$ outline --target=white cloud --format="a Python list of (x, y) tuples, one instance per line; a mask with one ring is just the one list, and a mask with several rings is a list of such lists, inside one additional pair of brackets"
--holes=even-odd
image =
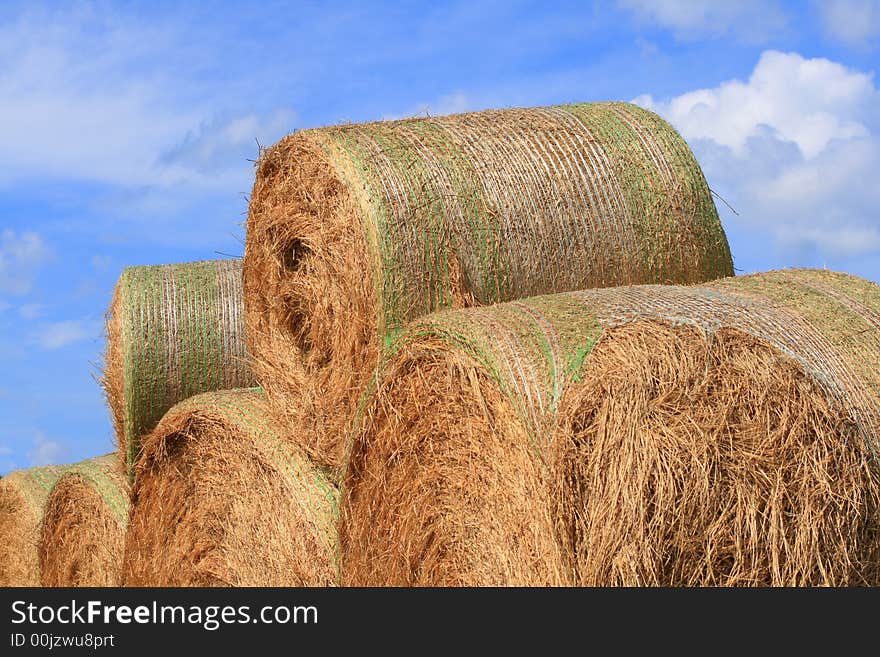
[(96, 254), (91, 257), (90, 261), (92, 265), (95, 269), (101, 270), (105, 270), (112, 264), (113, 260), (112, 256), (104, 254)]
[(80, 341), (98, 337), (100, 333), (100, 324), (92, 320), (76, 319), (78, 320), (67, 320), (46, 324), (37, 331), (34, 337), (36, 344), (46, 350), (58, 349)]
[(67, 455), (67, 449), (60, 442), (48, 439), (42, 431), (37, 431), (34, 440), (34, 444), (32, 449), (27, 454), (31, 467), (35, 467), (62, 463)]
[(785, 28), (787, 19), (777, 0), (740, 0), (733, 2), (726, 0), (617, 0), (620, 6), (630, 11), (642, 22), (655, 23), (661, 27), (672, 30), (677, 38), (686, 40), (707, 36), (718, 36), (733, 34), (747, 41), (763, 41), (776, 32)]
[(35, 271), (51, 257), (51, 251), (39, 234), (31, 231), (19, 233), (7, 227), (0, 234), (0, 291), (15, 295), (24, 295), (31, 291)]
[(825, 30), (829, 37), (854, 47), (861, 48), (868, 47), (874, 39), (880, 36), (880, 0), (822, 0), (817, 3), (821, 13)]
[(713, 89), (702, 89), (683, 94), (666, 103), (655, 102), (651, 96), (638, 97), (637, 102), (666, 116), (690, 139), (708, 139), (731, 148), (738, 155), (743, 155), (747, 140), (758, 135), (765, 128), (770, 128), (780, 139), (797, 144), (804, 156), (810, 158), (823, 151), (832, 140), (865, 137), (869, 132), (864, 122), (875, 109), (879, 98), (870, 74), (853, 71), (840, 64), (822, 58), (806, 59), (797, 54), (765, 51), (747, 82), (736, 80), (728, 81)]
[(680, 130), (695, 151), (711, 187), (722, 194), (741, 214), (733, 221), (772, 233), (777, 246), (797, 259), (800, 252), (840, 258), (880, 252), (880, 223), (876, 210), (880, 202), (880, 118), (876, 112), (880, 96), (871, 76), (824, 59), (807, 59), (797, 54), (764, 52), (747, 82), (732, 80), (711, 89), (695, 90), (664, 102), (646, 95), (635, 101), (661, 114)]

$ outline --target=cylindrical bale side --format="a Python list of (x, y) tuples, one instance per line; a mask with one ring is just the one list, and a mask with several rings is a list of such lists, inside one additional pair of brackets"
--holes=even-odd
[(564, 572), (561, 581), (583, 585), (876, 585), (880, 580), (880, 476), (875, 455), (880, 439), (880, 287), (854, 277), (825, 271), (791, 270), (727, 279), (700, 286), (634, 286), (537, 297), (492, 307), (437, 313), (416, 322), (397, 339), (370, 395), (365, 398), (342, 484), (340, 580), (346, 584), (519, 584), (521, 572)]
[(166, 265), (129, 267), (124, 270), (117, 284), (107, 317), (107, 346), (102, 383), (111, 412), (121, 455), (131, 476), (140, 450), (139, 439), (153, 429), (166, 411), (178, 402), (201, 392), (251, 386), (253, 379), (244, 343), (242, 264), (240, 260), (218, 260)]
[(489, 304), (534, 295), (596, 287), (645, 283), (698, 283), (733, 274), (729, 247), (703, 175), (685, 141), (657, 115), (627, 103), (590, 103), (530, 109), (516, 109), (305, 130), (290, 135), (261, 155), (250, 205), (244, 268), (248, 338), (257, 376), (276, 412), (324, 464), (341, 465), (345, 434), (356, 411), (358, 400), (388, 341), (407, 321), (443, 308)]

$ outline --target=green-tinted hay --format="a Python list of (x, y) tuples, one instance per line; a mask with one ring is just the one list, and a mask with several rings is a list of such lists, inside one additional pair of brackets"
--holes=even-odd
[(650, 112), (626, 103), (594, 103), (370, 124), (359, 124), (320, 129), (331, 159), (344, 156), (354, 164), (371, 205), (370, 225), (363, 228), (378, 241), (378, 287), (383, 304), (381, 325), (389, 330), (419, 316), (450, 305), (448, 260), (458, 257), (470, 290), (483, 304), (563, 290), (623, 283), (700, 282), (733, 274), (729, 248), (704, 178), (685, 142), (670, 126)]
[(45, 506), (38, 546), (42, 586), (118, 586), (120, 582), (125, 532), (128, 524), (129, 502), (128, 479), (118, 455), (114, 453), (72, 464), (55, 484)]
[(302, 433), (304, 443), (317, 460), (335, 467), (341, 465), (344, 445), (340, 442), (357, 409), (357, 402), (386, 346), (407, 323), (437, 310), (488, 304), (571, 290), (649, 283), (700, 283), (734, 274), (729, 247), (706, 182), (688, 146), (669, 124), (650, 112), (626, 103), (591, 103), (527, 109), (515, 109), (304, 130), (289, 136), (261, 154), (249, 211), (245, 266), (248, 337), (258, 379), (280, 419)]
[(227, 260), (126, 268), (120, 278), (108, 317), (108, 348), (103, 382), (113, 416), (120, 448), (130, 473), (139, 453), (139, 438), (151, 430), (172, 405), (199, 392), (254, 385), (243, 339), (241, 261)]

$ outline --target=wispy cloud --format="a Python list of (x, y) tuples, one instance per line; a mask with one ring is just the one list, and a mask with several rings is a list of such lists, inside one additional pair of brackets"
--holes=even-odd
[(823, 0), (814, 3), (820, 10), (825, 31), (829, 37), (853, 47), (862, 49), (876, 46), (876, 41), (880, 33), (880, 0)]
[(676, 37), (683, 40), (731, 35), (745, 41), (760, 43), (787, 27), (788, 19), (778, 0), (740, 0), (735, 3), (715, 0), (618, 0), (619, 6), (632, 12), (640, 22), (672, 30)]
[(74, 343), (84, 340), (96, 338), (100, 335), (100, 323), (93, 320), (83, 319), (67, 320), (47, 324), (41, 327), (34, 335), (34, 340), (38, 346), (45, 350), (53, 350), (65, 347)]
[(15, 295), (25, 295), (32, 289), (34, 275), (39, 267), (50, 259), (52, 252), (38, 233), (31, 231), (27, 231), (19, 233), (7, 227), (0, 235), (0, 291)]
[(876, 113), (880, 95), (870, 75), (824, 59), (771, 51), (763, 53), (747, 82), (732, 80), (713, 88), (693, 91), (662, 102), (645, 95), (635, 101), (666, 116), (692, 144), (713, 188), (723, 193), (739, 211), (738, 221), (760, 230), (771, 230), (778, 246), (792, 254), (815, 252), (837, 258), (880, 252), (880, 222), (875, 211), (880, 201), (880, 120)]
[(44, 315), (45, 311), (45, 305), (38, 303), (29, 303), (19, 306), (18, 313), (21, 318), (27, 320), (34, 320)]
[(177, 165), (207, 174), (215, 173), (219, 170), (241, 168), (248, 155), (254, 158), (258, 155), (258, 144), (269, 145), (294, 130), (297, 116), (296, 112), (288, 108), (280, 108), (265, 115), (254, 113), (237, 116), (217, 117), (201, 124), (197, 131), (188, 132), (184, 139), (161, 156), (160, 162), (167, 165)]
[[(281, 126), (291, 129), (292, 110), (282, 109), (264, 115), (254, 114), (215, 117), (216, 108), (197, 92), (209, 82), (202, 81), (196, 64), (190, 64), (189, 40), (182, 25), (142, 22), (79, 5), (54, 11), (31, 10), (0, 26), (0, 61), (4, 61), (0, 84), (0, 98), (14, 98), (16, 102), (0, 103), (0, 184), (43, 178), (104, 183), (129, 188), (170, 188), (183, 184), (194, 191), (222, 189), (245, 176), (250, 167), (243, 158), (256, 153), (255, 139), (276, 140)], [(168, 51), (176, 53), (173, 70), (168, 64)]]
[(35, 467), (47, 465), (63, 463), (68, 453), (68, 449), (61, 442), (49, 439), (42, 431), (37, 431), (33, 443), (32, 449), (28, 451), (27, 456), (31, 467)]

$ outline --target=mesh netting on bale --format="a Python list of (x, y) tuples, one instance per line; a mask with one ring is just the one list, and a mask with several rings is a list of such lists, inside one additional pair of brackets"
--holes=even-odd
[(337, 490), (297, 447), (285, 441), (275, 425), (268, 419), (265, 396), (257, 389), (202, 394), (176, 405), (144, 440), (143, 455), (137, 467), (124, 560), (124, 584), (138, 586), (321, 586), (335, 584)]
[(129, 501), (128, 481), (117, 454), (110, 454), (73, 465), (59, 478), (46, 502), (38, 546), (42, 586), (116, 586), (120, 584), (125, 531), (127, 526)]
[(103, 384), (113, 419), (117, 438), (130, 475), (139, 451), (139, 438), (153, 429), (166, 411), (178, 402), (201, 392), (250, 386), (254, 383), (244, 345), (242, 267), (240, 260), (218, 260), (168, 265), (127, 267), (118, 281), (108, 315), (107, 338)]
[(40, 525), (48, 496), (59, 477), (64, 473), (66, 466), (46, 466), (12, 472), (0, 479), (0, 586), (40, 586), (38, 547)]
[(479, 305), (545, 293), (637, 283), (698, 283), (734, 274), (729, 249), (705, 180), (688, 146), (668, 124), (648, 111), (626, 103), (592, 103), (519, 110), (490, 111), (444, 117), (330, 127), (296, 132), (261, 154), (250, 204), (244, 270), (248, 340), (258, 378), (275, 410), (322, 462), (339, 466), (344, 450), (343, 436), (355, 414), (358, 399), (379, 360), (384, 343), (406, 322), (438, 309)]
[(880, 584), (880, 477), (875, 453), (880, 444), (880, 286), (854, 277), (825, 271), (791, 270), (727, 279), (700, 286), (637, 286), (549, 295), (490, 307), (436, 313), (413, 324), (396, 342), (370, 396), (365, 400), (342, 485), (340, 532), (342, 584), (811, 585)]

